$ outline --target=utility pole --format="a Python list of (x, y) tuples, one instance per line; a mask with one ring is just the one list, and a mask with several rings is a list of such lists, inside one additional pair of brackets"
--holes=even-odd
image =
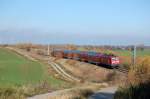
[(47, 53), (48, 57), (50, 54), (50, 48), (48, 43)]
[(136, 61), (136, 45), (134, 45), (132, 49), (132, 64), (135, 65)]

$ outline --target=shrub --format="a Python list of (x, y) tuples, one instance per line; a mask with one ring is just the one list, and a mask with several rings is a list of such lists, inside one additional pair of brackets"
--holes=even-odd
[(120, 88), (116, 93), (114, 97), (114, 99), (149, 99), (150, 97), (150, 82), (146, 83), (145, 83), (137, 85), (133, 86), (135, 85), (130, 85), (130, 87), (126, 88)]
[(15, 87), (10, 87), (8, 88), (0, 88), (0, 99), (25, 99), (25, 97), (23, 93), (23, 90), (19, 88)]

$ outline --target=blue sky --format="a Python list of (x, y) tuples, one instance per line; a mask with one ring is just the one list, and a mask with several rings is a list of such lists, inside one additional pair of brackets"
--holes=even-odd
[(21, 43), (26, 42), (41, 43), (45, 44), (50, 43), (61, 44), (65, 43), (82, 44), (102, 45), (106, 44), (117, 45), (140, 44), (150, 45), (150, 0), (0, 0), (0, 43)]

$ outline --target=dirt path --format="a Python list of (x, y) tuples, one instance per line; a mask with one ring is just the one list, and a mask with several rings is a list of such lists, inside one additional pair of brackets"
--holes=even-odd
[[(108, 88), (103, 88), (99, 91), (94, 94), (87, 99), (113, 99), (114, 94), (117, 89), (117, 87), (106, 87)], [(62, 95), (63, 94), (67, 93), (71, 90), (75, 89), (76, 88), (72, 88), (68, 89), (60, 90), (49, 93), (44, 94), (36, 95), (32, 97), (26, 98), (29, 99), (55, 99), (55, 95), (57, 97)]]
[(113, 99), (114, 97), (114, 95), (118, 87), (116, 86), (112, 86), (114, 87), (110, 87), (104, 88), (94, 94), (87, 99)]
[(64, 92), (71, 90), (72, 89), (66, 89), (62, 90), (56, 91), (53, 92), (44, 94), (36, 95), (32, 97), (26, 98), (29, 99), (50, 99), (52, 97), (59, 95)]

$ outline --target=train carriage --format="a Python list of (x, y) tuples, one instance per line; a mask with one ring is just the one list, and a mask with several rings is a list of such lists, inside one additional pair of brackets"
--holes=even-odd
[(80, 60), (80, 55), (81, 51), (75, 50), (73, 52), (73, 57), (72, 55), (73, 59), (78, 60)]
[(63, 53), (63, 58), (68, 58), (68, 50), (64, 50)]
[(93, 56), (89, 57), (89, 61), (90, 59), (93, 63), (97, 64), (100, 64), (101, 63), (100, 59), (101, 61), (102, 54), (97, 53)]
[(64, 51), (62, 50), (55, 50), (52, 52), (52, 56), (58, 57), (59, 58), (63, 58), (65, 56), (63, 55)]
[(88, 62), (93, 63), (98, 63), (96, 62), (97, 60), (97, 56), (96, 58), (97, 53), (95, 52), (88, 52)]
[(73, 57), (74, 52), (71, 50), (64, 50), (64, 57), (67, 58), (72, 59)]
[(83, 51), (80, 53), (80, 61), (87, 62), (88, 62), (88, 56), (87, 52)]

